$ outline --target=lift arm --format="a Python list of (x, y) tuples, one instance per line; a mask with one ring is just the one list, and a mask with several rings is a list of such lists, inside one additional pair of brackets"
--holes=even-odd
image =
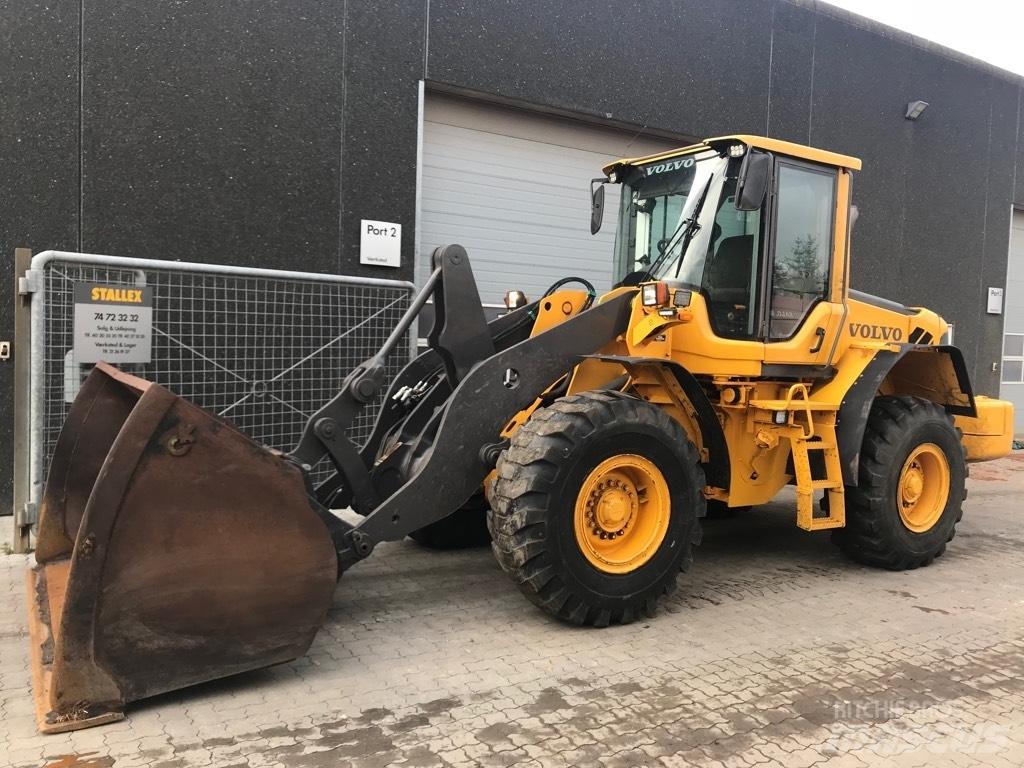
[[(466, 251), (452, 244), (434, 251), (432, 275), (380, 351), (347, 376), (338, 395), (311, 418), (291, 458), (308, 469), (326, 456), (332, 460), (338, 475), (327, 484), (332, 499), (350, 502), (366, 518), (354, 527), (324, 510), (323, 515), (338, 549), (340, 571), (370, 554), (377, 542), (395, 540), (451, 514), (478, 489), (497, 458), (501, 430), (513, 415), (530, 405), (550, 384), (569, 371), (582, 357), (598, 350), (626, 330), (633, 293), (617, 295), (574, 316), (535, 337), (529, 337), (535, 307), (527, 307), (491, 323), (486, 323)], [(402, 339), (430, 297), (434, 296), (435, 322), (429, 337), (430, 350), (413, 361), (399, 375), (367, 444), (360, 449), (347, 435), (361, 408), (375, 399), (383, 384), (386, 357)], [(393, 402), (404, 386), (423, 393), (399, 416)], [(376, 454), (388, 434), (394, 447), (384, 457)]]

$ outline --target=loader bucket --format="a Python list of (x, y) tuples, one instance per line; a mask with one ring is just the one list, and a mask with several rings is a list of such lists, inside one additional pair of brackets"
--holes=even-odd
[(56, 446), (41, 503), (35, 566), (28, 574), (33, 681), (38, 725), (43, 733), (71, 730), (121, 719), (125, 703), (210, 680), (295, 659), (308, 649), (329, 608), (338, 573), (337, 553), (299, 465), (254, 442), (234, 427), (155, 384), (100, 363), (90, 374), (73, 404)]

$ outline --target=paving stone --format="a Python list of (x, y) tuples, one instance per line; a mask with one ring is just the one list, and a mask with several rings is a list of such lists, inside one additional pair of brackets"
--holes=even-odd
[(899, 767), (1024, 766), (1024, 609), (1018, 586), (1024, 582), (1024, 539), (1019, 530), (1018, 500), (1024, 493), (1024, 460), (1003, 460), (987, 467), (986, 480), (974, 480), (958, 535), (935, 565), (908, 573), (888, 573), (851, 564), (830, 546), (827, 534), (808, 534), (795, 529), (791, 504), (779, 503), (726, 520), (708, 521), (697, 561), (656, 618), (602, 631), (565, 627), (530, 606), (501, 572), (487, 549), (437, 554), (406, 542), (385, 545), (342, 579), (326, 623), (306, 658), (238, 682), (228, 681), (172, 694), (128, 709), (129, 719), (106, 727), (49, 737), (34, 732), (23, 583), (27, 557), (0, 555), (0, 766), (38, 766), (61, 755), (91, 755), (118, 767), (190, 768), (203, 765), (301, 768), (389, 765), (416, 767), (593, 765), (866, 768), (878, 765)]

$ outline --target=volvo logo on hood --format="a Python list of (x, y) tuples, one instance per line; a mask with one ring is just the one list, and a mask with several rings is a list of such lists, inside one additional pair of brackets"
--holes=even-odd
[(874, 340), (890, 341), (901, 342), (903, 337), (903, 332), (900, 328), (888, 326), (873, 325), (860, 323), (850, 323), (849, 328), (851, 336)]

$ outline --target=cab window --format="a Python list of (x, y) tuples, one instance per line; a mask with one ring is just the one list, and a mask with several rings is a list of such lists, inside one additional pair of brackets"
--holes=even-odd
[(769, 318), (769, 340), (787, 339), (793, 335), (812, 306), (826, 297), (832, 251), (832, 233), (835, 204), (835, 171), (793, 165), (783, 162), (778, 165), (777, 208)]
[(759, 260), (761, 233), (761, 211), (738, 211), (735, 206), (735, 178), (730, 178), (725, 184), (715, 217), (708, 249), (707, 262), (703, 277), (702, 291), (707, 299), (711, 325), (717, 335), (724, 338), (753, 339), (757, 334), (757, 297), (759, 293)]

